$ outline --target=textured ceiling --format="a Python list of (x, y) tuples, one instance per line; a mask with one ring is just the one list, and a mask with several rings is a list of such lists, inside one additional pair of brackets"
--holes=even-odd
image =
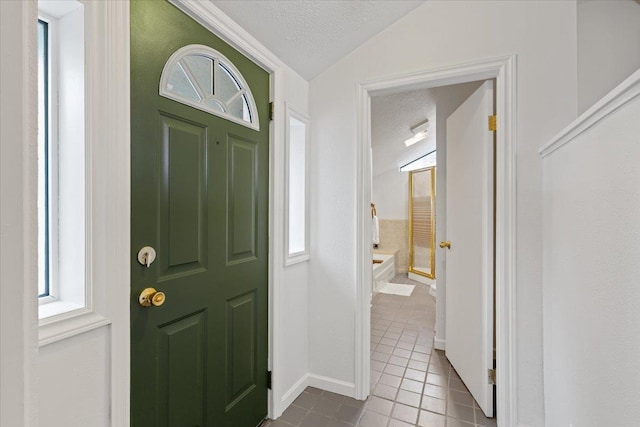
[[(431, 89), (424, 89), (388, 95), (373, 97), (371, 104), (371, 120), (372, 124), (371, 137), (373, 156), (373, 176), (381, 175), (389, 170), (397, 168), (435, 149), (436, 145), (436, 100)], [(425, 117), (429, 119), (427, 138), (409, 147), (405, 146), (404, 141), (412, 135), (410, 128), (423, 121)]]
[(425, 2), (425, 0), (300, 0), (209, 0), (269, 49), (284, 62), (309, 81), (367, 40)]

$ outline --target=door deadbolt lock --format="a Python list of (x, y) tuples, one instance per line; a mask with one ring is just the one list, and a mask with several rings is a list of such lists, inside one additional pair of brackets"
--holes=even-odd
[(144, 307), (156, 306), (157, 307), (163, 305), (165, 301), (166, 297), (164, 293), (157, 290), (153, 288), (145, 288), (139, 296), (139, 304)]
[(440, 242), (439, 246), (444, 249), (445, 248), (450, 249), (451, 247), (451, 242), (449, 241), (443, 241), (441, 242)]
[(139, 263), (147, 267), (151, 265), (156, 258), (156, 252), (153, 247), (148, 246), (144, 246), (146, 247), (141, 248), (137, 256)]

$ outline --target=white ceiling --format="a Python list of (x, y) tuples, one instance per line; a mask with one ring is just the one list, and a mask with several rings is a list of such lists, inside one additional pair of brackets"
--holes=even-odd
[(209, 0), (241, 26), (305, 79), (309, 81), (325, 70), (366, 41), (426, 1), (427, 0), (328, 0), (322, 1), (314, 0)]
[[(401, 166), (436, 149), (436, 100), (431, 89), (424, 89), (381, 96), (373, 97), (371, 104), (371, 119), (372, 127), (371, 139), (373, 155), (373, 161), (372, 168), (374, 177), (385, 173), (392, 169), (397, 169)], [(413, 135), (410, 128), (425, 120), (425, 117), (429, 119), (427, 138), (409, 147), (405, 146), (404, 141)]]

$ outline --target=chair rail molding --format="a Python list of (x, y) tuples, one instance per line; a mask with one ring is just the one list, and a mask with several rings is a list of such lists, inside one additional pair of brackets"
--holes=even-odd
[(539, 153), (543, 158), (548, 156), (565, 145), (571, 142), (597, 124), (602, 120), (640, 95), (640, 69), (626, 79), (610, 92), (601, 99), (553, 138), (546, 144), (540, 148)]

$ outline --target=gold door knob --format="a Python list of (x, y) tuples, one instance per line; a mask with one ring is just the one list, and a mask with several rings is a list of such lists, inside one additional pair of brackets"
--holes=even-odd
[(451, 242), (449, 241), (443, 241), (439, 243), (440, 248), (446, 248), (450, 249), (451, 247)]
[(166, 297), (163, 292), (157, 291), (153, 288), (145, 288), (141, 293), (139, 297), (139, 304), (144, 307), (149, 307), (152, 305), (157, 307), (162, 305), (165, 301)]

